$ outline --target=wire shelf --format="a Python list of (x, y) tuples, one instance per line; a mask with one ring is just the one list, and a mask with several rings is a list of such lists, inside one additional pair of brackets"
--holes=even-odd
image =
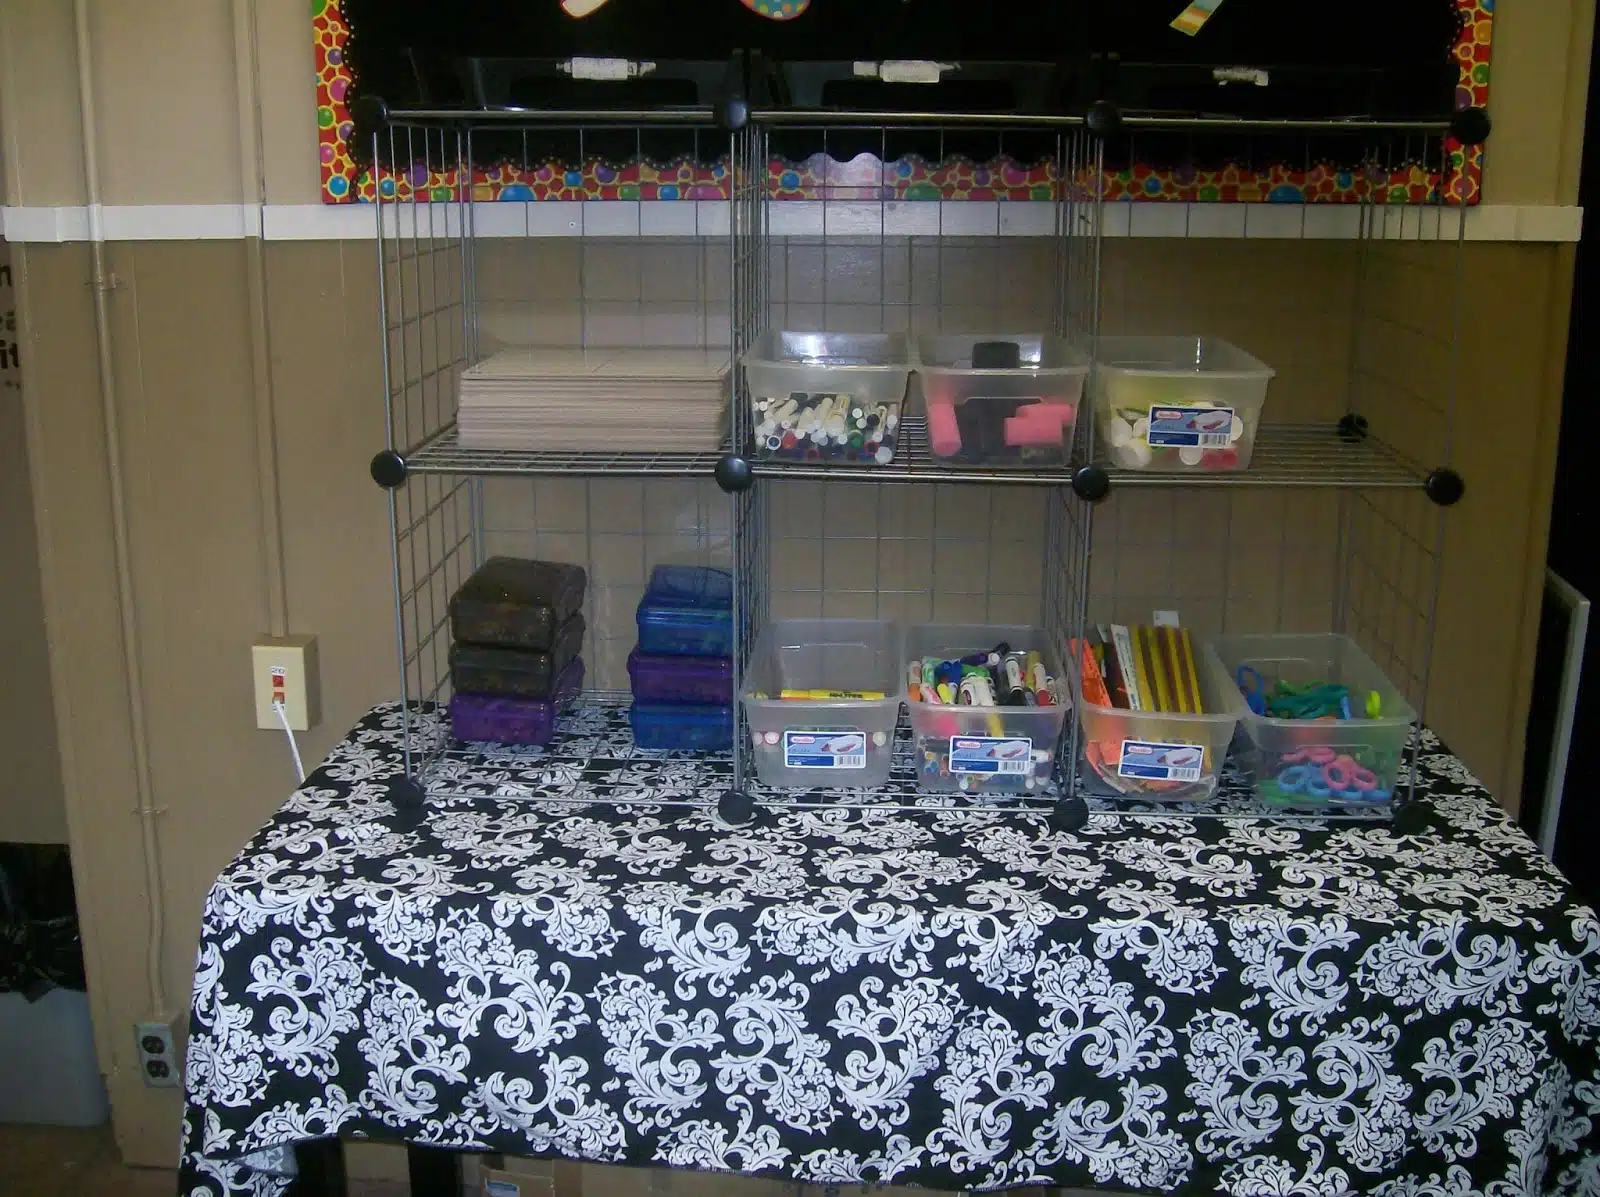
[[(1230, 472), (1124, 470), (1101, 460), (1116, 487), (1267, 487), (1313, 489), (1415, 489), (1424, 485), (1425, 473), (1375, 437), (1346, 441), (1334, 427), (1310, 425), (1265, 425), (1259, 430), (1250, 469)], [(716, 452), (544, 451), (463, 447), (453, 424), (406, 458), (408, 471), (423, 474), (493, 476), (709, 477), (730, 446), (726, 443)], [(870, 482), (923, 482), (1057, 486), (1069, 484), (1081, 461), (1068, 465), (1009, 463), (965, 465), (932, 456), (924, 416), (907, 416), (902, 423), (895, 459), (886, 466), (760, 458), (752, 464), (757, 478)]]
[(1266, 487), (1312, 489), (1407, 489), (1423, 487), (1426, 474), (1371, 434), (1361, 439), (1346, 440), (1333, 425), (1263, 425), (1258, 431), (1249, 470), (1231, 472), (1135, 470), (1122, 469), (1102, 460), (1114, 487)]
[(715, 452), (549, 451), (469, 448), (461, 445), (457, 428), (453, 423), (406, 458), (407, 470), (414, 473), (479, 476), (583, 476), (648, 477), (710, 477), (719, 458), (727, 452), (727, 445)]

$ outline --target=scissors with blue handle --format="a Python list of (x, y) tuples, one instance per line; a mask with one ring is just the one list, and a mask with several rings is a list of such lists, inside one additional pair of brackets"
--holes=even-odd
[(1235, 677), (1240, 691), (1251, 711), (1258, 716), (1265, 716), (1268, 710), (1265, 692), (1265, 684), (1259, 672), (1247, 664), (1242, 664), (1237, 667)]

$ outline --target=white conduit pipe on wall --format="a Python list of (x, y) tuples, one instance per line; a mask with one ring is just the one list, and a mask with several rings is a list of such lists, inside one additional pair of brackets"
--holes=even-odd
[(112, 283), (107, 268), (97, 145), (97, 123), (91, 50), (88, 0), (74, 0), (75, 38), (92, 269), (93, 300), (115, 556), (117, 594), (135, 770), (135, 779), (148, 909), (147, 978), (151, 1014), (163, 1019), (170, 1017), (163, 975), (164, 889), (156, 822), (160, 812), (154, 803), (139, 648), (137, 613), (133, 583), (120, 435), (120, 419), (113, 374), (114, 358), (107, 296)]

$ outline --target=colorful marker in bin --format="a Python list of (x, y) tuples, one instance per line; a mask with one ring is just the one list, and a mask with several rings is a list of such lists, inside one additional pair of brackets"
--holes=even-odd
[(899, 405), (864, 403), (847, 394), (793, 392), (786, 398), (757, 398), (755, 435), (759, 448), (771, 456), (801, 459), (837, 459), (887, 464), (893, 459), (896, 430), (899, 422)]
[[(1013, 733), (1007, 723), (1007, 711), (1031, 711), (1056, 705), (1053, 680), (1046, 675), (1041, 653), (1015, 652), (1004, 642), (993, 649), (948, 658), (931, 656), (907, 664), (908, 696), (915, 702), (949, 710), (932, 719), (913, 719), (918, 726), (917, 757), (922, 776), (929, 780), (955, 780), (955, 787), (964, 791), (1031, 791), (1047, 783), (1053, 769), (1054, 751), (1034, 747), (1031, 734)], [(974, 711), (983, 711), (981, 725), (973, 726)], [(1036, 676), (1041, 685), (1030, 689), (1028, 677)]]

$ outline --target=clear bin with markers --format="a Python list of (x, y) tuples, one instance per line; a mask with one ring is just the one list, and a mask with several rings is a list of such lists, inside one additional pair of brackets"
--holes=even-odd
[(1215, 793), (1239, 719), (1231, 698), (1221, 689), (1202, 645), (1191, 675), (1199, 690), (1201, 712), (1132, 711), (1083, 699), (1081, 661), (1068, 669), (1081, 727), (1078, 776), (1086, 794), (1158, 803), (1201, 800)]
[(901, 701), (898, 627), (889, 621), (819, 620), (775, 620), (764, 629), (753, 649), (743, 696), (757, 776), (764, 784), (783, 787), (866, 788), (884, 785), (888, 780)]
[(881, 334), (774, 331), (766, 332), (742, 358), (751, 399), (755, 455), (762, 458), (847, 463), (867, 466), (889, 464), (894, 456), (913, 358), (908, 337), (901, 333)]
[(1091, 386), (1100, 452), (1116, 467), (1127, 470), (1193, 473), (1248, 470), (1273, 369), (1233, 344), (1212, 337), (1102, 337), (1097, 344)]
[[(1058, 701), (1029, 705), (970, 706), (908, 696), (918, 788), (936, 792), (962, 791), (981, 795), (1042, 793), (1050, 783), (1067, 708)], [(924, 624), (907, 630), (900, 685), (908, 687), (910, 665), (930, 660), (953, 662), (997, 650), (1002, 645), (1023, 653), (1037, 652), (1048, 680), (1060, 678), (1059, 663), (1043, 628), (1025, 626)]]
[(918, 341), (916, 370), (926, 410), (931, 453), (937, 458), (970, 464), (1019, 463), (1053, 464), (1069, 460), (1078, 408), (1090, 366), (1088, 357), (1059, 337), (1035, 333), (923, 337)]

